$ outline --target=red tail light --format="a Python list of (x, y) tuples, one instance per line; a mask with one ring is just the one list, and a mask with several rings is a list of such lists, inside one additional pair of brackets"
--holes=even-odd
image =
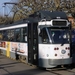
[(54, 50), (59, 50), (58, 46), (57, 48), (54, 48)]
[(56, 49), (59, 50), (59, 48)]
[(54, 48), (54, 50), (57, 50), (57, 48)]
[(66, 47), (65, 49), (67, 50), (69, 48)]
[(68, 50), (70, 50), (70, 47), (68, 47)]
[(70, 47), (67, 47), (64, 49), (69, 50), (70, 50)]

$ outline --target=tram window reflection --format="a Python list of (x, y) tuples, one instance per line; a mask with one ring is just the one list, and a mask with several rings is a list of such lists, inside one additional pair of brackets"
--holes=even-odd
[(45, 28), (43, 28), (40, 33), (39, 36), (41, 37), (42, 43), (49, 43), (49, 41), (47, 33)]

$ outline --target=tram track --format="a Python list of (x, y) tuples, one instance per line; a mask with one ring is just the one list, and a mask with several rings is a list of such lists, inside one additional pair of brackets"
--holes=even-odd
[[(42, 67), (42, 70), (46, 70), (48, 72), (52, 73), (56, 75), (67, 75), (63, 73), (63, 72), (67, 73), (71, 75), (75, 75), (75, 71), (74, 73), (73, 68), (69, 69), (69, 68), (62, 67), (64, 68), (57, 68), (47, 69), (43, 69)], [(16, 60), (30, 66), (41, 69), (41, 68), (40, 68), (35, 65), (26, 63), (19, 60)]]
[[(74, 68), (71, 67), (71, 68), (65, 68), (65, 67), (62, 67), (62, 68), (51, 68), (51, 69), (44, 69), (42, 68), (42, 70), (45, 70), (48, 72), (55, 74), (55, 75), (66, 75), (66, 74), (64, 74), (64, 73), (70, 74), (70, 75), (75, 75), (75, 71), (73, 71)], [(22, 62), (21, 62), (30, 66), (38, 68), (37, 66)], [(41, 69), (40, 67), (39, 69)], [(63, 72), (65, 72), (63, 73)]]
[(75, 72), (70, 70), (66, 70), (69, 72), (71, 72), (75, 74)]
[(60, 69), (54, 69), (56, 68), (52, 69), (47, 69), (47, 71), (56, 75), (75, 75), (75, 72), (69, 69), (64, 68), (62, 69), (58, 68)]

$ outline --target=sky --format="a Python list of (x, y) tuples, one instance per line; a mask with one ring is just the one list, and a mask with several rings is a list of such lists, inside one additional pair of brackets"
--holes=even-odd
[(14, 2), (16, 0), (0, 0), (0, 15), (3, 15), (4, 17), (4, 14), (10, 14), (11, 8), (12, 10), (12, 5), (9, 5), (9, 4), (4, 7), (6, 8), (3, 8), (5, 2)]

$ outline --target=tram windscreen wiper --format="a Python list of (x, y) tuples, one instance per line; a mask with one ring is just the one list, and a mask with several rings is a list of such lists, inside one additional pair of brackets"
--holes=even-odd
[(62, 40), (61, 46), (63, 46), (65, 42), (63, 41)]
[(63, 37), (64, 34), (62, 32), (61, 37), (62, 41), (61, 42), (61, 46), (63, 46), (65, 42), (65, 39)]

